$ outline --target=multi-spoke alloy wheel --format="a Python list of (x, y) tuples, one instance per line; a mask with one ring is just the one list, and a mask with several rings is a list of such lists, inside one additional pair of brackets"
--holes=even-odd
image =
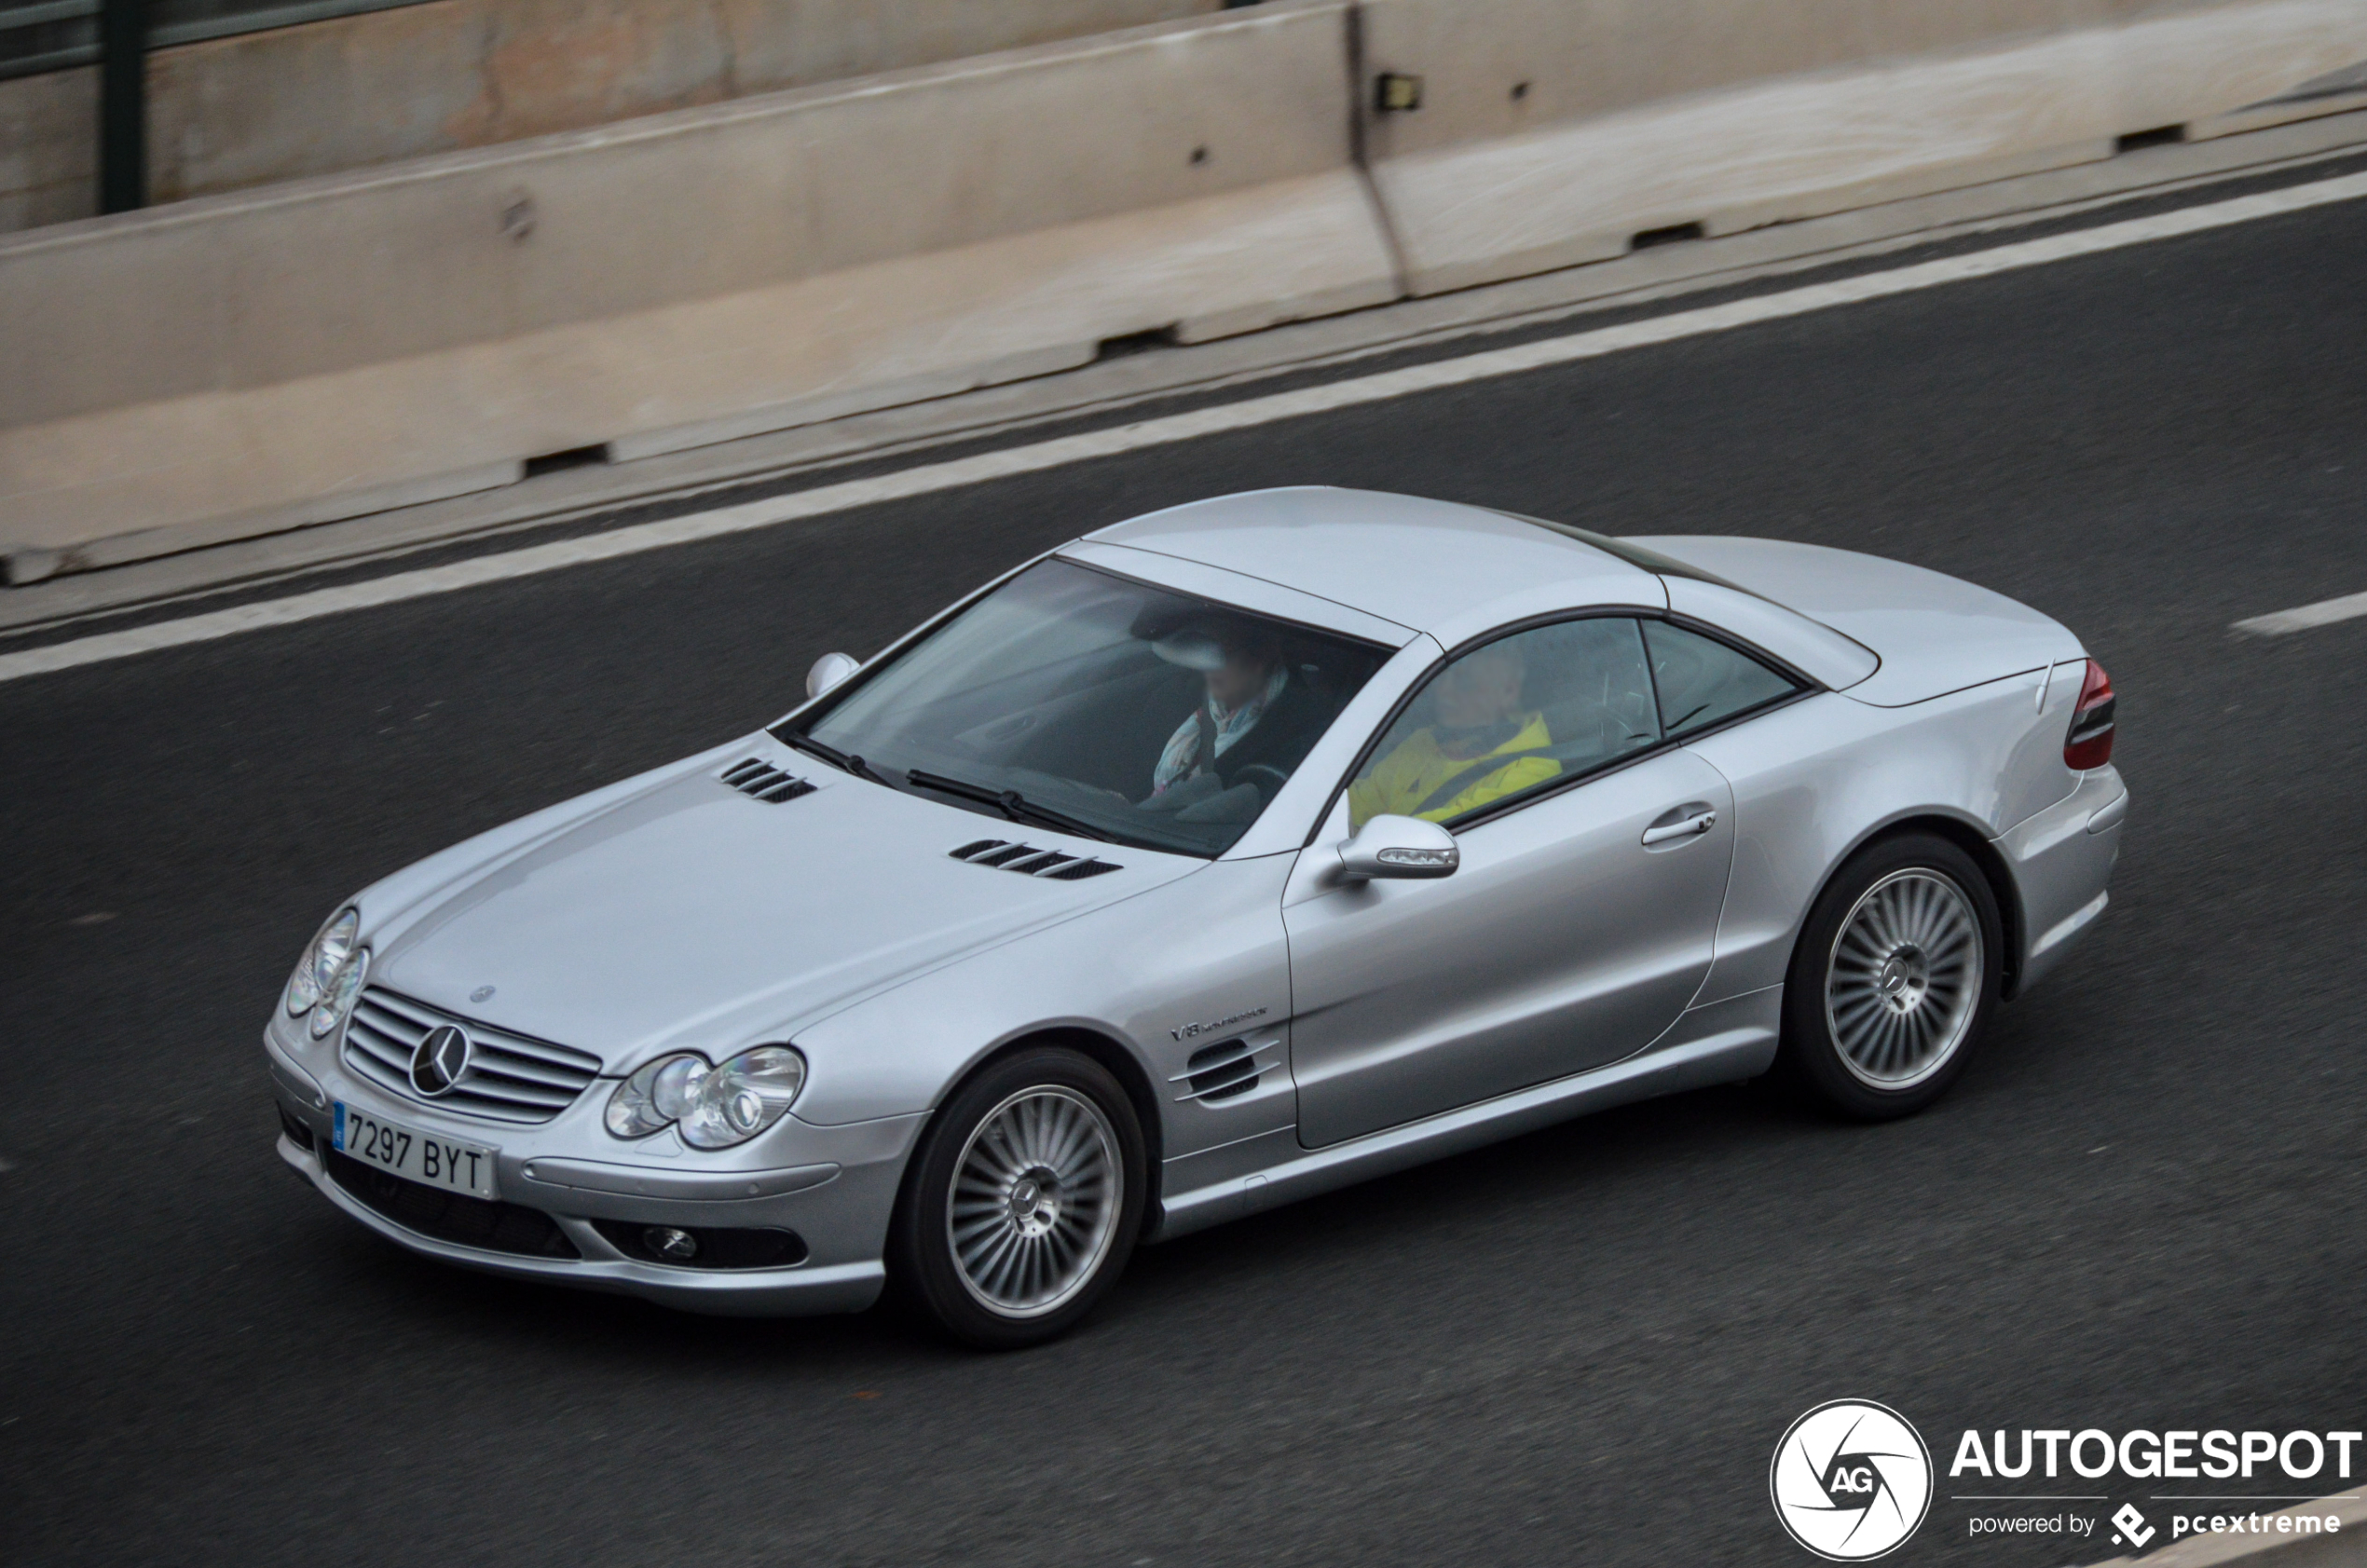
[(1833, 943), (1825, 994), (1827, 1020), (1844, 1064), (1864, 1083), (1880, 1090), (1909, 1087), (1940, 1070), (1968, 1036), (1988, 967), (1981, 924), (1965, 893), (1953, 879), (1933, 869), (1913, 868), (1889, 873), (1859, 897)]
[(1103, 1113), (1082, 1095), (1064, 1087), (1023, 1089), (999, 1104), (972, 1133), (956, 1166), (948, 1206), (948, 1235), (964, 1285), (989, 1310), (1009, 1317), (1031, 1317), (1055, 1311), (1087, 1283), (1108, 1250), (1116, 1229), (1120, 1161), (1115, 1132)]
[(1786, 983), (1781, 1068), (1833, 1108), (1854, 1117), (1883, 1120), (1918, 1111), (1946, 1091), (1977, 1042), (1997, 994), (2004, 939), (1995, 896), (1987, 878), (1963, 848), (1940, 837), (1908, 832), (1864, 848), (1835, 872), (1805, 921)]
[(1133, 1102), (1108, 1069), (1075, 1049), (1047, 1045), (1023, 1049), (991, 1062), (960, 1085), (935, 1112), (907, 1169), (888, 1245), (891, 1284), (956, 1337), (986, 1348), (1014, 1348), (1052, 1339), (1083, 1317), (1123, 1269), (1141, 1229), (1148, 1183), (1148, 1154)]

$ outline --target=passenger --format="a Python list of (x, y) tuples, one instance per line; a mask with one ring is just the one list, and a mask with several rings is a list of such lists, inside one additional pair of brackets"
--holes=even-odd
[[(1173, 732), (1154, 769), (1149, 806), (1164, 798), (1203, 799), (1245, 782), (1253, 783), (1266, 798), (1306, 754), (1330, 720), (1329, 705), (1293, 673), (1276, 632), (1254, 623), (1226, 620), (1202, 621), (1154, 643), (1161, 659), (1205, 673), (1205, 698)], [(1266, 770), (1248, 781), (1241, 776), (1252, 767)], [(1194, 779), (1205, 782), (1185, 790)]]
[[(1441, 822), (1557, 776), (1561, 764), (1541, 753), (1553, 743), (1542, 714), (1521, 707), (1526, 662), (1514, 638), (1484, 647), (1447, 666), (1430, 687), (1433, 722), (1408, 735), (1348, 788), (1352, 827), (1385, 812)], [(1503, 764), (1490, 767), (1487, 758), (1504, 757)]]

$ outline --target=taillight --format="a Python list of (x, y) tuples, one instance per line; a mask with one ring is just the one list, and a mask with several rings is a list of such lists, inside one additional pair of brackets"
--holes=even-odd
[(2086, 661), (2086, 675), (2062, 752), (2066, 767), (2082, 771), (2102, 767), (2111, 760), (2114, 732), (2115, 695), (2109, 677), (2100, 663), (2091, 659)]

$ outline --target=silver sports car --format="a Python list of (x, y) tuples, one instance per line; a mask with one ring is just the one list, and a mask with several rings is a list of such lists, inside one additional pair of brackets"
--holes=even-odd
[(1734, 537), (1617, 538), (1464, 505), (1312, 487), (1223, 498), (1101, 528), (979, 589), (867, 662), (826, 655), (802, 706), (770, 728), (483, 834), (370, 886), (333, 916), (307, 949), (265, 1034), (287, 1162), (351, 1218), (417, 1252), (494, 1272), (737, 1314), (861, 1310), (891, 1285), (970, 1343), (1018, 1346), (1067, 1329), (1110, 1288), (1134, 1248), (1621, 1101), (1780, 1070), (1846, 1116), (1889, 1118), (1928, 1106), (1962, 1070), (1994, 1006), (2048, 974), (2102, 911), (2128, 796), (2113, 766), (2114, 690), (2072, 631), (2001, 595), (1930, 571), (1838, 550)]

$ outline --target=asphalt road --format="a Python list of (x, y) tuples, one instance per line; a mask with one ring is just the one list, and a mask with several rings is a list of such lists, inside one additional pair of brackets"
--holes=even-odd
[[(2367, 1427), (2360, 953), (2367, 945), (2365, 620), (2265, 643), (2230, 638), (2230, 620), (2367, 587), (2367, 204), (2354, 204), (716, 542), (0, 686), (0, 1561), (201, 1564), (1800, 1562), (1766, 1501), (1769, 1453), (1795, 1415), (1843, 1395), (1896, 1406), (1946, 1457), (1963, 1427)], [(955, 1353), (889, 1319), (723, 1322), (472, 1276), (409, 1258), (345, 1220), (280, 1168), (257, 1033), (300, 944), (344, 893), (466, 833), (753, 727), (790, 705), (809, 661), (832, 646), (869, 650), (982, 575), (1089, 526), (1201, 494), (1306, 481), (1480, 500), (1616, 532), (1739, 531), (1868, 549), (1974, 578), (2079, 629), (2121, 690), (2120, 762), (2136, 794), (2111, 913), (2073, 968), (2012, 1008), (1949, 1101), (1905, 1125), (1835, 1126), (1746, 1085), (1616, 1111), (1143, 1252), (1099, 1317), (1064, 1343), (1014, 1357)], [(1940, 1503), (1896, 1562), (2058, 1564), (2115, 1554), (2052, 1537), (1976, 1542), (1943, 1475)]]

